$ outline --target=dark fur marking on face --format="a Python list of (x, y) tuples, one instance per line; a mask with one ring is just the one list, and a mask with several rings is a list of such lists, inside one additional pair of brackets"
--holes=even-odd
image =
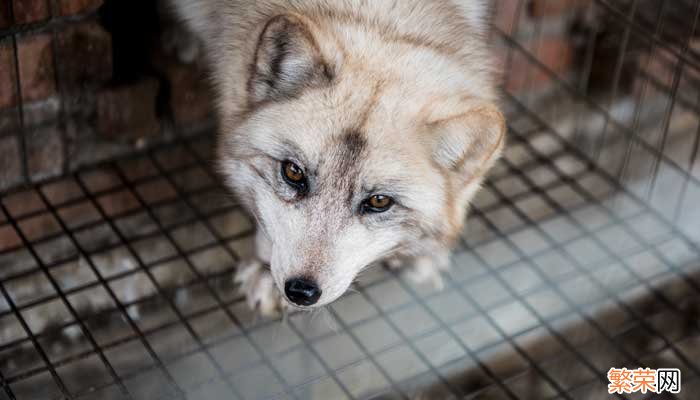
[[(282, 73), (282, 63), (287, 56), (290, 38), (288, 33), (284, 31), (278, 33), (273, 37), (275, 52), (274, 50), (274, 55), (270, 61), (270, 71), (273, 78), (279, 78)], [(276, 84), (274, 79), (269, 79), (269, 85), (274, 88)]]
[(367, 146), (367, 142), (363, 134), (356, 130), (349, 130), (341, 135), (337, 143), (338, 148), (337, 163), (334, 167), (335, 170), (333, 174), (339, 185), (339, 190), (347, 192), (347, 206), (352, 210), (355, 192), (353, 183), (358, 173), (358, 163)]
[(334, 69), (328, 65), (324, 63), (322, 67), (322, 71), (325, 78), (330, 82), (334, 81), (336, 77), (336, 73)]
[(345, 150), (344, 153), (347, 158), (354, 163), (357, 159), (364, 151), (367, 146), (367, 142), (363, 134), (356, 130), (349, 130), (341, 136), (341, 142), (343, 145)]
[(305, 89), (326, 85), (332, 82), (335, 77), (333, 70), (324, 60), (320, 49), (308, 27), (300, 18), (292, 15), (280, 15), (269, 20), (261, 33), (253, 61), (250, 67), (250, 76), (247, 86), (249, 97), (249, 103), (248, 108), (253, 108), (257, 105), (267, 102), (281, 101), (298, 98)]

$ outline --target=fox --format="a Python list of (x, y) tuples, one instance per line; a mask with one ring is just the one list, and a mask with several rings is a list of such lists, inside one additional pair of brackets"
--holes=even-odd
[(255, 256), (238, 267), (234, 279), (244, 293), (250, 308), (268, 317), (290, 310), (312, 310), (329, 304), (341, 297), (366, 268), (384, 261), (395, 266), (406, 264), (406, 271), (415, 281), (437, 281), (450, 264), (450, 253), (464, 229), (470, 201), (501, 154), (505, 143), (506, 121), (498, 105), (497, 85), (498, 67), (488, 43), (490, 6), (483, 0), (168, 0), (177, 20), (184, 26), (194, 45), (185, 46), (187, 59), (203, 61), (213, 84), (218, 126), (216, 163), (224, 181), (256, 223)]

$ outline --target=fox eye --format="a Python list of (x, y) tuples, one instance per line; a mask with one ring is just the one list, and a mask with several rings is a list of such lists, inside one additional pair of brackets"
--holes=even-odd
[(362, 205), (362, 211), (366, 213), (382, 213), (387, 211), (394, 205), (394, 201), (391, 197), (383, 195), (373, 195), (364, 201)]
[(297, 190), (301, 192), (306, 191), (307, 187), (307, 180), (304, 171), (296, 164), (290, 161), (286, 161), (282, 163), (281, 174), (285, 182)]

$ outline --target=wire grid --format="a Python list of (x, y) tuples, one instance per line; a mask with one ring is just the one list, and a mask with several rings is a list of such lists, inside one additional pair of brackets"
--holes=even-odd
[[(14, 135), (17, 144), (20, 177), (9, 177), (14, 181), (26, 184), (31, 182), (32, 178), (29, 163), (29, 154), (26, 136), (28, 132), (27, 126), (33, 123), (38, 131), (44, 125), (49, 125), (57, 121), (43, 122), (37, 125), (36, 122), (27, 122), (34, 118), (31, 108), (25, 106), (25, 95), (20, 84), (20, 68), (19, 41), (25, 33), (30, 33), (46, 31), (51, 34), (51, 70), (54, 76), (53, 82), (56, 86), (56, 90), (63, 96), (63, 89), (59, 75), (60, 58), (56, 56), (57, 50), (57, 34), (64, 25), (65, 21), (55, 17), (58, 4), (49, 0), (45, 0), (45, 8), (50, 11), (51, 20), (15, 26), (3, 27), (0, 31), (0, 45), (11, 50), (13, 61), (11, 65), (12, 70), (3, 71), (5, 81), (5, 90), (12, 91), (17, 105), (2, 109), (0, 115), (3, 124), (14, 126), (16, 120), (18, 127), (0, 135), (0, 139), (5, 139)], [(62, 160), (61, 170), (65, 172), (68, 167), (69, 156), (67, 143), (68, 139), (66, 129), (67, 122), (66, 117), (67, 112), (63, 101), (58, 101), (58, 109), (54, 111), (60, 128), (58, 133), (61, 144)], [(14, 21), (16, 5), (12, 0), (1, 5), (4, 18), (8, 21)]]
[[(253, 224), (227, 195), (211, 169), (212, 138), (206, 135), (190, 138), (132, 157), (79, 171), (71, 176), (2, 194), (0, 228), (17, 236), (15, 242), (0, 248), (0, 399), (83, 399), (414, 398), (471, 398), (596, 399), (608, 396), (606, 371), (611, 367), (676, 367), (682, 369), (682, 399), (700, 389), (698, 318), (700, 314), (700, 237), (694, 205), (700, 200), (696, 129), (679, 136), (671, 129), (681, 109), (697, 118), (697, 99), (687, 102), (698, 86), (681, 86), (688, 71), (698, 71), (691, 47), (662, 40), (663, 28), (650, 37), (647, 25), (634, 23), (633, 3), (594, 2), (592, 6), (617, 19), (631, 34), (672, 52), (670, 86), (639, 70), (644, 89), (636, 100), (630, 127), (613, 110), (626, 96), (612, 88), (602, 101), (587, 93), (580, 76), (560, 76), (540, 62), (514, 33), (524, 16), (526, 2), (521, 1), (513, 29), (494, 33), (507, 50), (506, 68), (517, 56), (525, 59), (533, 74), (543, 73), (553, 80), (576, 123), (564, 129), (557, 112), (541, 112), (534, 96), (506, 92), (503, 97), (511, 134), (506, 154), (475, 201), (467, 228), (442, 291), (415, 284), (387, 268), (374, 268), (351, 293), (318, 314), (291, 314), (284, 322), (261, 320), (251, 313), (231, 282), (238, 261), (251, 255)], [(658, 97), (645, 93), (653, 89), (666, 100), (655, 136), (644, 136), (648, 125), (641, 120), (650, 102), (657, 109)], [(604, 122), (594, 130), (586, 122), (602, 117)], [(604, 153), (613, 151), (621, 162), (611, 163)], [(677, 158), (677, 148), (686, 149), (684, 163)], [(536, 25), (531, 35), (542, 34)]]

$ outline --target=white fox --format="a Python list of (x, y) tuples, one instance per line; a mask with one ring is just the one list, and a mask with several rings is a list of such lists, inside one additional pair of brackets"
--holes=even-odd
[(506, 129), (504, 119), (496, 105), (495, 62), (487, 46), (488, 6), (481, 0), (171, 0), (176, 14), (199, 41), (215, 85), (220, 126), (218, 165), (227, 182), (258, 223), (257, 258), (240, 268), (237, 276), (254, 308), (271, 315), (288, 306), (305, 309), (326, 305), (344, 294), (360, 271), (377, 261), (395, 258), (416, 260), (413, 267), (419, 277), (435, 277), (448, 263), (449, 250), (462, 231), (469, 202), (501, 152)]

